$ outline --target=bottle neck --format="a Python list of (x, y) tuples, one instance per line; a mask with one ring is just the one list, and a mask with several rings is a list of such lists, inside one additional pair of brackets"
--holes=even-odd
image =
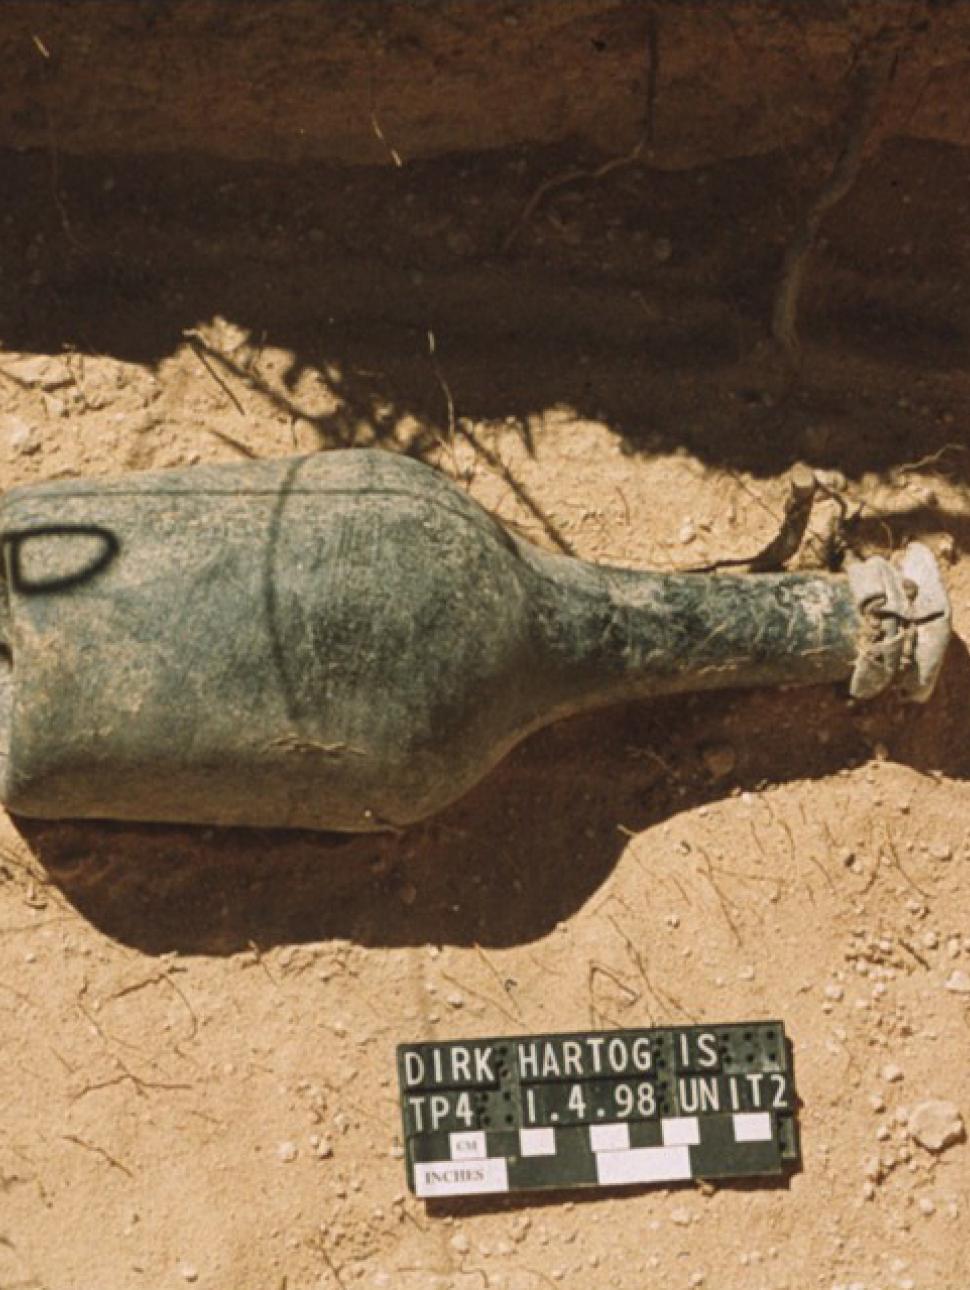
[(647, 573), (593, 565), (573, 559), (529, 552), (526, 557), (540, 576), (535, 621), (550, 668), (547, 682), (561, 697), (562, 711), (577, 711), (608, 703), (679, 692), (735, 687), (812, 685), (846, 680), (852, 672), (859, 648), (860, 619), (847, 579), (835, 576), (796, 573), (741, 575)]

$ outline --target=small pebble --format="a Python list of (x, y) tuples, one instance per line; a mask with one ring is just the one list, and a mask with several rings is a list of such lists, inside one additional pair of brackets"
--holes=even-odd
[(940, 558), (950, 564), (955, 563), (957, 558), (957, 546), (953, 537), (949, 534), (945, 534), (938, 540), (937, 547), (937, 551)]
[(918, 1202), (919, 1210), (925, 1215), (929, 1216), (935, 1213), (936, 1208), (934, 1202), (928, 1197), (921, 1197)]
[(297, 1159), (298, 1151), (295, 1143), (291, 1141), (283, 1141), (277, 1147), (277, 1158), (282, 1163), (289, 1163)]
[(962, 969), (955, 969), (946, 980), (944, 984), (944, 988), (952, 993), (963, 994), (970, 994), (970, 975)]
[(45, 390), (57, 389), (72, 382), (72, 374), (64, 361), (53, 356), (40, 355), (18, 357), (5, 362), (5, 372), (19, 382)]
[(873, 1182), (879, 1181), (882, 1174), (881, 1166), (879, 1160), (873, 1156), (863, 1162), (863, 1173), (864, 1177)]
[(896, 1064), (892, 1063), (888, 1063), (882, 1067), (881, 1073), (883, 1080), (888, 1083), (899, 1082), (904, 1078), (904, 1071)]
[(920, 1145), (932, 1153), (938, 1153), (965, 1139), (965, 1129), (961, 1115), (955, 1104), (944, 1100), (929, 1100), (916, 1105), (909, 1113), (907, 1128), (909, 1136)]
[(527, 1215), (521, 1215), (513, 1223), (513, 1240), (518, 1244), (526, 1238), (532, 1225), (532, 1219)]
[(10, 452), (16, 455), (30, 455), (37, 452), (40, 447), (40, 440), (35, 430), (25, 421), (19, 417), (11, 415), (3, 418), (2, 423), (7, 444)]
[(193, 1283), (197, 1281), (199, 1276), (197, 1268), (193, 1265), (189, 1263), (181, 1263), (178, 1269), (180, 1275), (185, 1282)]
[(721, 742), (707, 745), (702, 750), (701, 755), (705, 768), (711, 779), (717, 781), (730, 775), (736, 766), (737, 758), (735, 750), (730, 744)]

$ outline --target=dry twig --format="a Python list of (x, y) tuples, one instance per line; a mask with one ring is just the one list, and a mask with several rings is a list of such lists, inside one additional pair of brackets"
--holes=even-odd
[(743, 939), (736, 923), (730, 912), (729, 906), (733, 903), (727, 898), (719, 885), (714, 878), (712, 865), (709, 856), (699, 848), (695, 848), (696, 853), (704, 862), (699, 871), (706, 878), (712, 889), (719, 904), (726, 923), (738, 947), (742, 947)]
[(503, 978), (480, 945), (475, 941), (473, 947), (478, 956), (508, 997), (512, 1005), (522, 1020), (522, 1014), (520, 1006), (511, 988), (510, 982)]
[(448, 434), (446, 443), (438, 436), (433, 425), (431, 427), (433, 433), (442, 447), (448, 449), (451, 459), (453, 477), (457, 480), (461, 475), (458, 465), (456, 453), (456, 418), (454, 398), (450, 387), (442, 371), (437, 358), (434, 332), (429, 328), (427, 334), (429, 358), (433, 373), (445, 399), (447, 416)]
[(629, 153), (608, 160), (597, 167), (591, 168), (576, 167), (552, 176), (540, 184), (526, 203), (516, 222), (505, 237), (501, 247), (502, 254), (508, 252), (522, 229), (529, 221), (543, 200), (549, 193), (573, 183), (584, 180), (598, 181), (619, 168), (632, 164), (638, 160), (646, 145), (648, 137), (644, 134)]
[[(228, 398), (241, 416), (245, 416), (245, 411), (239, 399), (213, 368), (206, 356), (208, 352), (215, 352), (217, 357), (222, 357), (217, 351), (213, 351), (203, 335), (194, 329), (183, 330), (183, 335), (192, 350), (208, 374)], [(256, 456), (253, 452), (229, 436), (220, 436), (251, 457)]]
[(927, 466), (937, 464), (946, 452), (962, 452), (966, 450), (964, 445), (956, 443), (947, 443), (936, 451), (913, 462), (904, 463), (896, 468), (894, 473), (899, 476), (917, 472)]
[(695, 566), (682, 571), (697, 573), (713, 572), (726, 567), (744, 568), (748, 572), (780, 571), (798, 550), (806, 532), (815, 496), (819, 486), (814, 473), (807, 467), (798, 465), (792, 470), (789, 480), (789, 494), (784, 503), (783, 514), (778, 532), (764, 547), (752, 556), (722, 559), (700, 566)]
[(495, 1000), (445, 972), (441, 972), (441, 977), (457, 988), (466, 992), (487, 1005), (494, 1008), (499, 1012), (513, 1025), (517, 1025), (521, 1019), (516, 1017)]
[(65, 1141), (70, 1142), (100, 1157), (108, 1164), (126, 1174), (129, 1178), (134, 1179), (134, 1174), (126, 1165), (97, 1144), (91, 1143), (73, 1134), (65, 1134), (61, 1136)]
[(798, 331), (798, 312), (806, 272), (824, 215), (850, 192), (860, 172), (868, 140), (883, 91), (891, 76), (897, 55), (896, 49), (887, 43), (864, 62), (856, 78), (844, 141), (829, 177), (806, 206), (785, 252), (780, 279), (774, 302), (771, 328), (773, 337), (793, 365), (797, 362), (800, 346)]
[(199, 1026), (198, 1018), (187, 996), (180, 986), (172, 979), (172, 975), (178, 968), (174, 964), (165, 969), (153, 974), (144, 979), (121, 988), (109, 997), (113, 1001), (137, 992), (152, 985), (161, 984), (167, 985), (180, 1001), (188, 1013), (191, 1024), (191, 1032), (179, 1042), (187, 1042), (194, 1038), (198, 1032)]

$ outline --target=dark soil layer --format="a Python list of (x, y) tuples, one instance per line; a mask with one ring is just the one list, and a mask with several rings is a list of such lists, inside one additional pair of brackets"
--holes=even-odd
[(383, 163), (445, 153), (580, 139), (608, 152), (623, 152), (644, 135), (651, 165), (683, 167), (804, 144), (838, 120), (851, 94), (853, 71), (876, 50), (892, 47), (896, 66), (877, 120), (880, 133), (963, 144), (970, 140), (970, 99), (966, 92), (970, 10), (962, 3), (831, 2), (649, 3), (609, 0), (462, 0), (432, 3), (409, 0), (164, 0), (122, 3), (113, 0), (6, 0), (0, 20), (2, 143), (16, 149), (55, 146), (71, 153), (192, 153), (251, 160)]

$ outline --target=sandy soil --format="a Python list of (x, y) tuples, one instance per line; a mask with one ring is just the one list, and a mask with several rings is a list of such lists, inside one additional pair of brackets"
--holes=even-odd
[[(909, 1138), (906, 1113), (928, 1098), (948, 1099), (970, 1115), (969, 665), (957, 639), (932, 704), (911, 710), (891, 698), (853, 707), (835, 690), (672, 699), (565, 723), (534, 737), (454, 810), (400, 837), (372, 839), (8, 820), (0, 824), (0, 1287), (25, 1290), (289, 1290), (591, 1287), (743, 1290), (959, 1290), (967, 1284), (970, 1149), (929, 1152)], [(968, 173), (959, 148), (888, 140), (827, 219), (805, 284), (802, 369), (792, 383), (762, 344), (782, 254), (834, 154), (819, 148), (664, 175), (636, 162), (551, 188), (521, 223), (528, 199), (547, 178), (603, 161), (582, 149), (516, 150), (361, 170), (204, 160), (7, 154), (0, 368), (0, 482), (14, 483), (372, 443), (424, 456), (534, 541), (591, 559), (670, 569), (755, 551), (773, 534), (792, 463), (840, 471), (865, 510), (859, 545), (883, 553), (919, 533), (941, 555), (961, 636), (970, 610), (967, 335)], [(404, 1188), (393, 1049), (402, 1040), (748, 1017), (783, 1018), (795, 1045), (804, 1167), (785, 1182), (418, 1204)]]

